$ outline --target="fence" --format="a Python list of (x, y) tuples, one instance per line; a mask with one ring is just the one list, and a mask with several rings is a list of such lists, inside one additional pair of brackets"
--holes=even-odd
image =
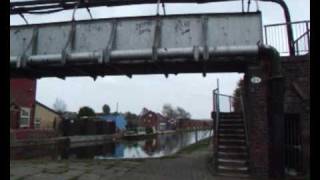
[(308, 53), (310, 48), (310, 21), (298, 21), (296, 22), (291, 22), (290, 24), (292, 28), (293, 32), (293, 42), (289, 42), (288, 38), (287, 29), (287, 23), (270, 24), (264, 26), (265, 44), (270, 45), (276, 48), (280, 53), (280, 55), (290, 55), (290, 45), (291, 43), (294, 49), (294, 54), (291, 54), (296, 56), (299, 55), (303, 55)]
[(55, 130), (51, 129), (15, 129), (11, 129), (10, 132), (10, 142), (13, 143), (16, 141), (21, 140), (35, 140), (46, 139), (56, 137), (58, 136), (58, 134)]
[(286, 172), (290, 175), (300, 175), (303, 171), (303, 158), (302, 141), (302, 137), (300, 123), (300, 119), (299, 114), (285, 114), (285, 164)]

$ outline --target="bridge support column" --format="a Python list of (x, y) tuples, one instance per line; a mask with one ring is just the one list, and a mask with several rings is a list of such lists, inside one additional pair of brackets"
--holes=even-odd
[(259, 176), (278, 178), (284, 178), (284, 94), (284, 84), (281, 69), (281, 64), (279, 56), (276, 50), (270, 47), (260, 47), (260, 64), (252, 65), (247, 67), (245, 78), (245, 101), (249, 140), (249, 158), (251, 174)]
[[(267, 95), (266, 97), (268, 83), (267, 78), (267, 74), (260, 65), (252, 65), (247, 68), (244, 79), (244, 98), (246, 113), (246, 119), (248, 130), (249, 152), (249, 166), (250, 174), (261, 177), (267, 177), (269, 171), (268, 167), (269, 159), (269, 151), (268, 153), (269, 146), (268, 129), (267, 106)], [(255, 78), (261, 78), (261, 83), (252, 83), (251, 80)]]

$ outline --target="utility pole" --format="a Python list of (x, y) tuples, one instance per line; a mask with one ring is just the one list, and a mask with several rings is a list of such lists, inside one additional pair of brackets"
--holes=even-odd
[(118, 103), (117, 101), (116, 107), (116, 111), (118, 114)]

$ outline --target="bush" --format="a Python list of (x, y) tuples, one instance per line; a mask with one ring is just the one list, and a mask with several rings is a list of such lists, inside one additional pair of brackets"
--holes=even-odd
[(149, 127), (147, 128), (146, 129), (146, 133), (148, 134), (152, 134), (153, 133), (153, 129)]

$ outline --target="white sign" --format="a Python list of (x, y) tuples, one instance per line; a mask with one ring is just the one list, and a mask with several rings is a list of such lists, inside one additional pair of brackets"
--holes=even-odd
[(251, 78), (251, 82), (255, 84), (257, 84), (261, 82), (261, 78), (256, 76), (255, 76)]

